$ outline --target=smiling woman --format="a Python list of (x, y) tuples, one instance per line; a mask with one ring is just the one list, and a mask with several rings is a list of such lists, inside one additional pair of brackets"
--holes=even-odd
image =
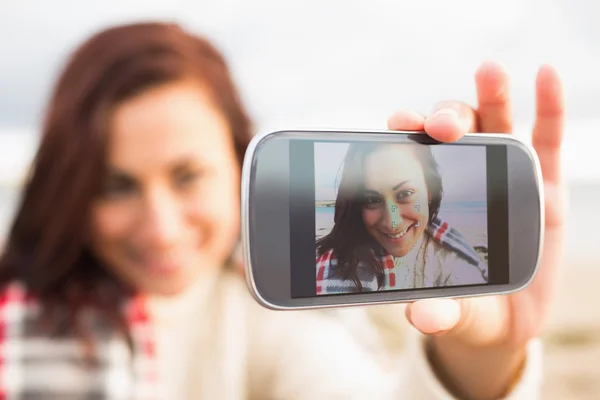
[(237, 198), (235, 183), (239, 178), (235, 168), (236, 156), (228, 125), (205, 90), (193, 81), (183, 81), (163, 85), (147, 90), (123, 103), (115, 112), (110, 125), (111, 137), (108, 148), (107, 171), (100, 192), (91, 209), (91, 248), (114, 272), (139, 290), (169, 294), (178, 293), (201, 274), (212, 274), (233, 247), (238, 223), (236, 210)]
[[(5, 339), (4, 328), (28, 333), (17, 341), (28, 350), (32, 349), (30, 340), (59, 336), (86, 345), (84, 351), (53, 353), (49, 347), (38, 354), (44, 365), (68, 365), (64, 373), (84, 373), (63, 360), (80, 359), (118, 367), (118, 362), (98, 349), (123, 334), (142, 369), (152, 367), (147, 350), (154, 341), (136, 334), (148, 318), (160, 321), (163, 314), (174, 314), (173, 306), (163, 310), (161, 297), (204, 292), (227, 265), (236, 245), (239, 227), (239, 174), (244, 151), (251, 137), (250, 122), (241, 104), (224, 59), (210, 43), (171, 24), (145, 23), (110, 28), (93, 36), (72, 54), (56, 86), (49, 104), (38, 149), (0, 259), (0, 281), (4, 291), (0, 303), (0, 316), (5, 307), (36, 305), (36, 310), (0, 322), (0, 338)], [(74, 385), (58, 379), (51, 384), (43, 380), (36, 363), (29, 369), (17, 355), (5, 358), (0, 369), (0, 378), (18, 368), (28, 384), (24, 389), (9, 382), (2, 386), (1, 395), (27, 396), (33, 392), (64, 397), (94, 394), (103, 398), (112, 385), (109, 379), (102, 385), (86, 385), (83, 378)], [(187, 383), (177, 380), (189, 365), (187, 344), (175, 349), (170, 343), (185, 342), (191, 328), (170, 336), (156, 323), (160, 373), (169, 393), (166, 398), (187, 398)], [(125, 369), (119, 378), (142, 387), (150, 385), (146, 375), (138, 376), (139, 371)], [(95, 367), (84, 374), (93, 381), (104, 375)], [(154, 307), (140, 306), (142, 298)]]
[(334, 225), (330, 233), (317, 239), (317, 294), (326, 294), (478, 284), (487, 283), (487, 266), (485, 262), (461, 234), (438, 217), (443, 195), (442, 175), (430, 146), (399, 144), (354, 143), (350, 145), (343, 163), (342, 177), (335, 204)]

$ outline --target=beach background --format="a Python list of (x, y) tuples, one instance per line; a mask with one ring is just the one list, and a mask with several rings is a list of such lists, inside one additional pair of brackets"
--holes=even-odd
[(563, 155), (563, 172), (570, 194), (566, 260), (560, 276), (559, 295), (545, 337), (543, 400), (600, 400), (600, 289), (600, 258), (597, 229), (600, 224), (600, 165), (598, 159), (600, 144), (600, 74), (600, 26), (597, 22), (598, 3), (579, 1), (508, 0), (491, 2), (475, 0), (428, 0), (399, 2), (391, 0), (301, 0), (227, 0), (202, 2), (187, 0), (144, 0), (91, 2), (3, 0), (0, 15), (0, 213), (0, 243), (4, 237), (18, 201), (20, 186), (36, 148), (43, 110), (57, 74), (72, 48), (93, 32), (112, 24), (152, 18), (173, 20), (212, 39), (225, 53), (258, 132), (294, 128), (320, 128), (385, 129), (388, 115), (398, 108), (410, 108), (427, 115), (435, 102), (452, 98), (476, 105), (473, 73), (484, 59), (501, 61), (511, 77), (515, 136), (529, 142), (535, 108), (534, 86), (536, 70), (542, 63), (551, 63), (563, 78), (567, 109)]

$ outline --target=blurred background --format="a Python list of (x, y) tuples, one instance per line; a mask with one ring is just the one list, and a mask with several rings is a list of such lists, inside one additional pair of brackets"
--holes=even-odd
[(594, 287), (600, 279), (600, 256), (596, 244), (600, 215), (596, 209), (600, 203), (600, 114), (596, 108), (600, 103), (600, 29), (590, 0), (505, 0), (501, 1), (467, 0), (424, 0), (414, 1), (380, 0), (311, 0), (127, 1), (105, 0), (100, 2), (1, 0), (0, 15), (0, 244), (7, 230), (19, 196), (20, 185), (36, 149), (40, 123), (49, 92), (66, 56), (91, 33), (112, 24), (151, 19), (172, 20), (209, 37), (225, 52), (259, 131), (285, 127), (385, 128), (387, 116), (398, 107), (409, 107), (427, 113), (437, 100), (455, 98), (475, 104), (473, 73), (482, 60), (492, 59), (503, 63), (511, 75), (517, 136), (527, 139), (533, 122), (535, 72), (542, 63), (554, 64), (564, 79), (568, 106), (564, 155), (564, 170), (570, 189), (568, 256), (561, 280), (561, 292), (546, 340), (544, 399), (600, 399), (600, 314), (593, 305), (600, 303), (600, 292)]

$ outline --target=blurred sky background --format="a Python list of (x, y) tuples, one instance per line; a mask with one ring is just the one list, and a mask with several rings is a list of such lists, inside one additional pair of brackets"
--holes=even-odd
[(525, 138), (529, 135), (534, 109), (534, 79), (537, 68), (543, 63), (552, 63), (562, 76), (566, 87), (568, 119), (564, 151), (564, 169), (572, 188), (570, 229), (578, 234), (576, 239), (570, 234), (570, 250), (574, 255), (595, 256), (595, 238), (588, 228), (600, 223), (599, 213), (589, 212), (600, 202), (600, 165), (598, 161), (600, 118), (596, 108), (600, 102), (600, 26), (594, 17), (591, 0), (501, 0), (429, 0), (409, 1), (387, 0), (305, 0), (299, 1), (251, 0), (188, 1), (164, 0), (124, 1), (106, 0), (99, 2), (65, 1), (0, 0), (0, 190), (0, 236), (6, 228), (15, 202), (12, 187), (20, 180), (34, 152), (44, 106), (55, 78), (67, 55), (90, 34), (109, 25), (137, 20), (158, 19), (178, 21), (190, 29), (212, 38), (227, 56), (258, 131), (286, 127), (384, 128), (388, 114), (400, 107), (412, 107), (426, 114), (437, 100), (456, 98), (472, 103), (475, 99), (473, 72), (483, 60), (492, 59), (503, 63), (511, 75), (517, 135)]

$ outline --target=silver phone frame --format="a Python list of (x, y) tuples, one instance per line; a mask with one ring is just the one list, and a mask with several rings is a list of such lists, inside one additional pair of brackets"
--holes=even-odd
[[(306, 136), (324, 133), (347, 133), (351, 135), (376, 134), (427, 134), (421, 131), (394, 130), (338, 129), (309, 129), (303, 128), (297, 129), (291, 128), (260, 133), (254, 136), (247, 147), (242, 167), (241, 184), (241, 233), (242, 255), (244, 262), (244, 270), (246, 283), (252, 296), (260, 305), (273, 310), (285, 311), (318, 309), (404, 303), (413, 302), (417, 299), (366, 301), (362, 301), (350, 303), (326, 304), (295, 306), (282, 306), (274, 304), (262, 297), (256, 285), (253, 274), (252, 259), (250, 252), (250, 200), (249, 196), (252, 174), (252, 165), (257, 148), (262, 141), (270, 136), (284, 132), (300, 133)], [(545, 197), (542, 172), (538, 156), (532, 145), (510, 134), (496, 133), (467, 133), (464, 137), (482, 137), (514, 141), (527, 149), (532, 160), (539, 199), (540, 220), (539, 245), (537, 251), (537, 258), (532, 275), (527, 282), (520, 287), (511, 290), (493, 291), (488, 291), (483, 294), (467, 294), (455, 296), (433, 296), (437, 298), (464, 298), (481, 296), (506, 295), (520, 291), (527, 287), (535, 278), (538, 272), (541, 260), (545, 235)]]

